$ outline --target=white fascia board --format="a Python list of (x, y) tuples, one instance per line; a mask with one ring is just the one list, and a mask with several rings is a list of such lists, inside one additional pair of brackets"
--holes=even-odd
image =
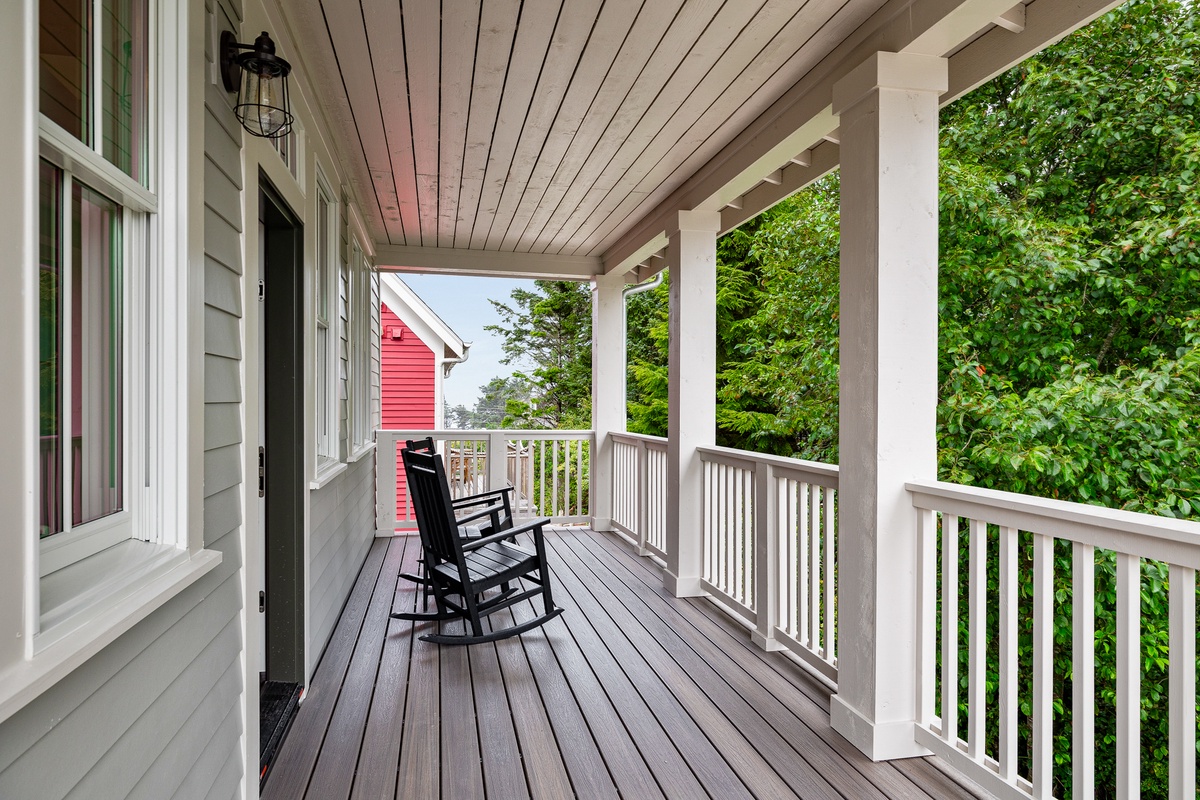
[(441, 248), (417, 247), (376, 244), (376, 268), (382, 272), (405, 272), (538, 279), (587, 281), (601, 272), (602, 261), (595, 257)]
[(398, 275), (381, 273), (381, 301), (398, 317), (429, 347), (439, 361), (449, 358), (460, 358), (467, 352), (465, 343)]
[[(950, 55), (950, 88), (940, 99), (942, 106), (1120, 4), (1120, 0), (1037, 0), (1027, 6), (1026, 29), (1019, 35), (992, 25), (994, 20), (1011, 9), (1012, 0), (891, 0), (710, 160), (664, 200), (640, 216), (640, 221), (602, 253), (606, 272), (628, 268), (649, 243), (669, 227), (671, 217), (681, 210), (720, 210), (747, 193), (801, 150), (813, 148), (839, 126), (832, 110), (832, 86), (878, 51), (940, 56)], [(779, 200), (770, 191), (758, 194), (767, 205), (759, 207), (747, 196), (737, 216), (748, 220)]]

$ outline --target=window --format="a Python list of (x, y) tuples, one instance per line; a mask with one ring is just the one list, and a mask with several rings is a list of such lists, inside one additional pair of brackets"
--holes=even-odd
[(147, 165), (148, 43), (148, 0), (43, 0), (40, 4), (40, 67), (39, 82), (40, 110), (45, 117), (143, 186), (148, 185)]
[[(203, 401), (203, 387), (188, 380), (201, 366), (190, 353), (188, 335), (202, 312), (188, 269), (193, 230), (204, 210), (189, 199), (204, 174), (185, 148), (194, 119), (187, 95), (192, 76), (184, 72), (204, 45), (187, 33), (187, 5), (171, 0), (41, 0), (39, 38), (22, 44), (11, 54), (31, 83), (17, 82), (22, 102), (11, 107), (24, 129), (38, 130), (37, 163), (25, 147), (8, 147), (0, 155), (15, 196), (38, 210), (36, 225), (10, 225), (5, 240), (22, 249), (34, 243), (28, 262), (9, 270), (1, 281), (5, 292), (19, 291), (23, 320), (38, 312), (33, 341), (4, 358), (11, 393), (30, 398), (27, 414), (9, 416), (9, 426), (22, 428), (25, 445), (9, 458), (32, 484), (32, 499), (2, 537), (23, 551), (0, 588), (0, 607), (17, 610), (18, 628), (0, 651), (0, 719), (8, 717), (221, 562), (221, 554), (204, 549), (191, 498), (197, 481), (188, 420)], [(170, 42), (172, 57), (157, 60), (152, 42)], [(25, 19), (25, 11), (0, 13), (6, 23)], [(163, 175), (171, 175), (172, 193), (157, 190)]]
[(315, 308), (314, 369), (316, 444), (318, 474), (326, 466), (338, 462), (336, 402), (335, 397), (336, 384), (334, 380), (336, 328), (331, 323), (332, 298), (334, 287), (334, 245), (336, 230), (337, 209), (323, 181), (317, 180), (317, 210), (314, 302)]
[(40, 349), (39, 368), (40, 538), (84, 533), (90, 524), (110, 519), (125, 510), (124, 295), (123, 276), (122, 207), (62, 170), (42, 160), (39, 178), (41, 232), (39, 266)]
[(156, 199), (145, 188), (149, 182), (146, 113), (148, 102), (148, 0), (43, 0), (40, 6), (39, 101), (42, 118), (42, 159), (39, 169), (39, 297), (38, 537), (41, 542), (40, 572), (43, 576), (136, 534), (132, 510), (139, 499), (131, 494), (131, 420), (144, 418), (144, 411), (131, 402), (131, 388), (144, 377), (144, 361), (130, 358), (130, 311), (143, 288), (146, 224)]
[(350, 305), (352, 309), (350, 320), (349, 339), (351, 385), (350, 389), (349, 430), (352, 459), (361, 456), (374, 439), (370, 423), (370, 392), (371, 388), (370, 369), (371, 295), (370, 285), (372, 274), (358, 239), (355, 235), (352, 241), (350, 267)]

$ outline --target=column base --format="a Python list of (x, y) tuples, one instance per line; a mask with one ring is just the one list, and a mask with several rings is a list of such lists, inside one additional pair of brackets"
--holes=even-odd
[(832, 727), (858, 749), (874, 761), (883, 761), (902, 758), (919, 757), (931, 755), (930, 751), (915, 742), (913, 721), (881, 723), (871, 722), (857, 710), (848, 705), (838, 694), (831, 698), (830, 718)]
[(599, 532), (610, 532), (614, 530), (611, 518), (597, 517), (592, 517), (590, 521), (590, 526), (592, 530)]
[(696, 597), (708, 595), (706, 591), (700, 586), (700, 577), (680, 577), (673, 574), (670, 570), (666, 570), (663, 575), (664, 587), (676, 597)]
[(751, 639), (753, 643), (761, 649), (770, 652), (779, 651), (785, 649), (784, 645), (773, 638), (770, 638), (756, 629), (751, 632)]

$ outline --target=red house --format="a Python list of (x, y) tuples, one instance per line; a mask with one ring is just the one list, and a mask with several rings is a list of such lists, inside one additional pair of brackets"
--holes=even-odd
[[(444, 427), (444, 403), (443, 384), (454, 365), (466, 360), (470, 346), (442, 321), (397, 274), (381, 274), (381, 424), (384, 429), (440, 429)], [(407, 501), (406, 488), (401, 478), (398, 483), (397, 518), (405, 518)]]

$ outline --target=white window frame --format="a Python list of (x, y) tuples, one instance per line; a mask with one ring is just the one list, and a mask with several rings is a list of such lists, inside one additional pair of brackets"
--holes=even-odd
[(370, 332), (371, 328), (370, 291), (371, 269), (357, 231), (351, 234), (351, 246), (349, 276), (350, 280), (348, 303), (350, 307), (348, 341), (349, 378), (347, 435), (350, 451), (348, 461), (357, 461), (369, 453), (375, 446), (370, 421)]
[[(145, 313), (136, 313), (146, 307), (149, 216), (157, 206), (155, 197), (147, 198), (128, 186), (111, 185), (96, 169), (91, 152), (43, 116), (40, 157), (62, 171), (60, 246), (64, 268), (74, 271), (81, 265), (69, 263), (72, 247), (71, 188), (77, 182), (103, 194), (121, 207), (122, 265), (122, 396), (122, 483), (124, 495), (120, 511), (64, 531), (39, 540), (39, 577), (43, 577), (129, 538), (149, 539), (145, 522), (145, 480), (136, 480), (145, 450), (145, 428), (133, 421), (149, 418), (145, 401), (148, 376), (146, 353), (135, 353), (133, 343), (147, 340)], [(70, 307), (72, 300), (69, 280), (63, 288), (62, 340), (66, 347), (72, 340)], [(64, 469), (62, 511), (65, 522), (71, 518), (71, 457), (67, 456)], [(71, 363), (82, 356), (74, 352), (63, 366), (63, 382), (59, 389), (66, 407), (71, 391)]]
[[(319, 488), (340, 471), (338, 415), (338, 390), (337, 364), (340, 336), (340, 320), (337, 285), (339, 276), (337, 252), (340, 207), (331, 188), (318, 167), (313, 215), (314, 223), (313, 294), (311, 306), (313, 353), (314, 462), (312, 488)], [(327, 214), (323, 232), (321, 228), (321, 203), (326, 203)], [(325, 315), (321, 314), (321, 296), (324, 290), (326, 302)], [(326, 338), (323, 359), (320, 344), (322, 335)], [(324, 248), (321, 242), (322, 232), (325, 236)]]
[[(23, 116), (23, 135), (2, 162), (13, 171), (27, 215), (19, 233), (8, 238), (30, 259), (20, 272), (22, 287), (36, 286), (38, 182), (37, 159), (45, 157), (123, 207), (128, 262), (123, 264), (126, 304), (126, 370), (145, 365), (139, 378), (126, 371), (125, 467), (131, 477), (124, 505), (131, 511), (130, 529), (146, 542), (128, 538), (43, 576), (37, 510), (30, 496), (6, 541), (21, 540), (19, 567), (5, 571), (22, 579), (0, 585), (0, 599), (9, 608), (19, 608), (18, 647), (0, 647), (0, 722), (16, 712), (219, 564), (221, 554), (204, 549), (201, 504), (202, 445), (191, 424), (203, 407), (202, 361), (203, 313), (196, 292), (201, 291), (203, 206), (192, 197), (202, 184), (203, 163), (193, 156), (202, 142), (191, 133), (203, 116), (203, 77), (187, 70), (203, 46), (201, 15), (174, 0), (149, 0), (146, 188), (40, 114), (38, 106), (38, 1), (28, 0), (0, 11), (0, 21), (22, 26), (24, 45), (13, 52), (17, 73), (28, 77), (7, 92), (26, 100), (12, 109)], [(35, 486), (38, 462), (37, 291), (22, 291), (20, 392), (25, 399), (21, 422), (27, 442), (20, 453), (25, 486)], [(155, 192), (165, 175), (171, 175), (172, 193)], [(133, 420), (134, 403), (147, 417)]]

